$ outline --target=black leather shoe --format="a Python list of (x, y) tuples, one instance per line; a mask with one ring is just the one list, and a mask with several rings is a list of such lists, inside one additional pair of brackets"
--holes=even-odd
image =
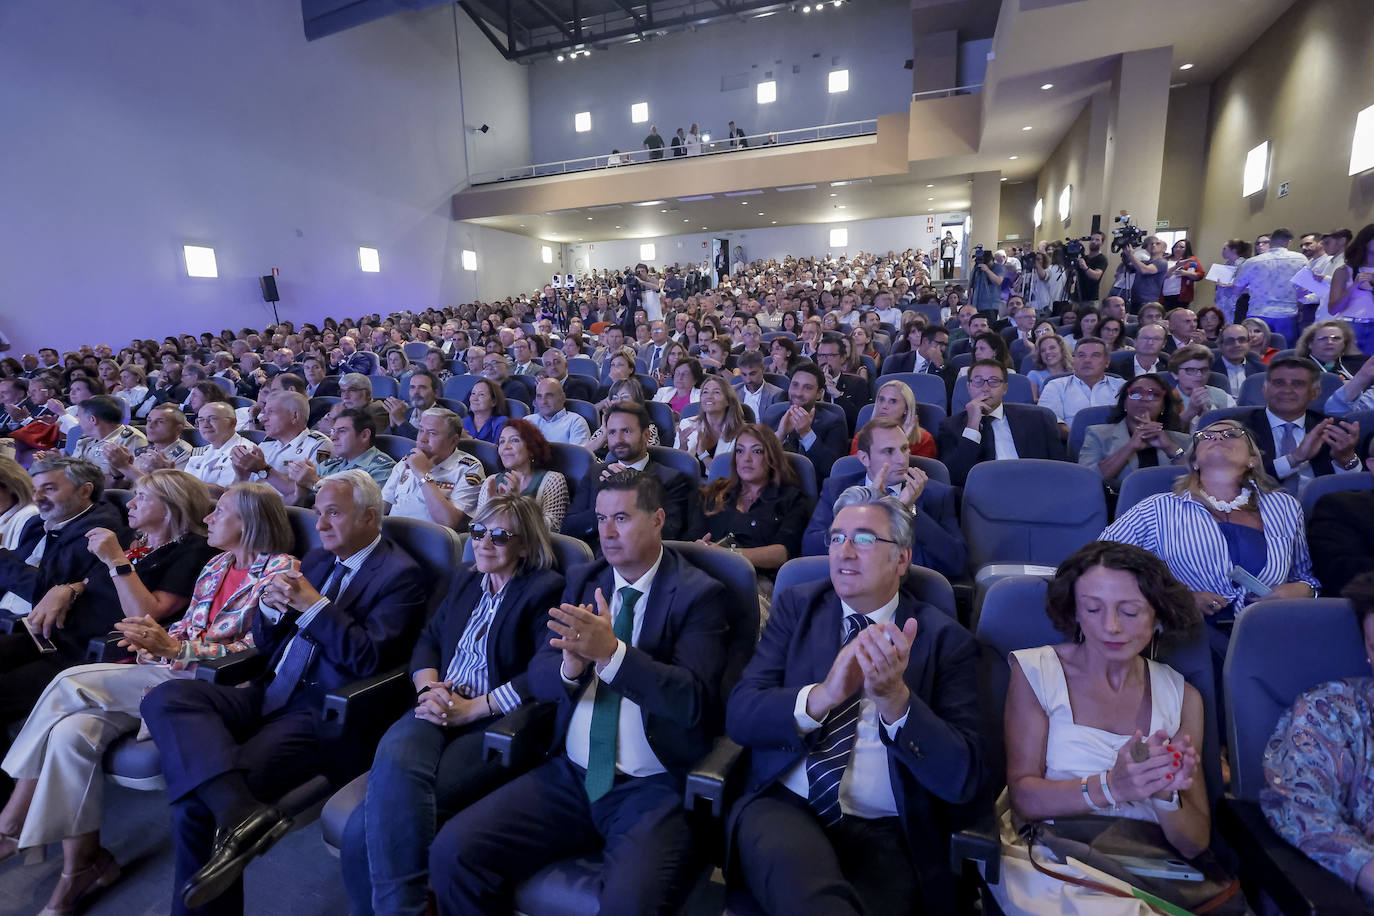
[(252, 859), (263, 854), (289, 831), (293, 821), (273, 806), (262, 806), (233, 828), (218, 830), (211, 859), (190, 879), (182, 890), (182, 898), (186, 908), (195, 909), (201, 907), (223, 894), (240, 876)]

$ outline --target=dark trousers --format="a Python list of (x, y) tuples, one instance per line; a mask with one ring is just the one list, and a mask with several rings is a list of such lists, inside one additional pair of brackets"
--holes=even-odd
[(922, 912), (920, 888), (900, 822), (896, 817), (877, 819), (846, 817), (833, 827), (824, 827), (804, 799), (778, 784), (745, 805), (737, 817), (733, 842), (741, 878), (756, 901), (767, 913), (779, 916), (804, 913), (808, 916), (897, 916)]
[(345, 828), (340, 855), (352, 916), (369, 916), (373, 913), (424, 913), (427, 899), (429, 851), (439, 826), (458, 812), (504, 783), (512, 773), (497, 761), (483, 759), (483, 737), (489, 718), (458, 728), (443, 728), (419, 719), (410, 710), (388, 730), (380, 742), (368, 778), (365, 802), (355, 808)]
[[(172, 811), (175, 858), (172, 913), (190, 913), (181, 903), (181, 888), (211, 857), (216, 826), (216, 819), (195, 791), (211, 779), (236, 771), (241, 773), (255, 798), (269, 802), (323, 769), (314, 713), (310, 708), (290, 706), (264, 719), (261, 710), (264, 689), (260, 686), (230, 687), (192, 679), (178, 679), (161, 684), (148, 693), (141, 706), (142, 716), (157, 745)], [(196, 913), (242, 913), (242, 882)]]
[(604, 916), (676, 913), (690, 891), (695, 862), (691, 832), (682, 808), (682, 781), (668, 774), (643, 777), (618, 777), (611, 791), (594, 803), (589, 803), (584, 786), (585, 771), (561, 756), (516, 779), (460, 812), (440, 830), (430, 852), (430, 879), (442, 914), (460, 915), (510, 912), (513, 887), (554, 861), (603, 848), (599, 912)]
[[(52, 679), (72, 662), (59, 653), (41, 654), (21, 621), (16, 623), (16, 632), (0, 635), (0, 724), (6, 728), (0, 729), (0, 735), (7, 735), (7, 726), (23, 720), (28, 716), (37, 700)], [(0, 737), (0, 748), (8, 748), (8, 737)]]
[(954, 275), (954, 258), (940, 258), (942, 279), (947, 280), (953, 279)]

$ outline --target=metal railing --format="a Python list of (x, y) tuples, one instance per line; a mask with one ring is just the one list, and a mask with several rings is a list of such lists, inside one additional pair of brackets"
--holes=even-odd
[(678, 147), (683, 152), (678, 154), (670, 145), (672, 137), (667, 135), (657, 158), (651, 157), (651, 151), (644, 149), (480, 172), (470, 176), (471, 186), (601, 169), (640, 166), (656, 166), (693, 159), (700, 156), (715, 155), (765, 148), (873, 135), (877, 134), (877, 118), (794, 129), (767, 132), (732, 138), (715, 138), (709, 131), (702, 134), (697, 153), (687, 153), (688, 147)]
[(980, 83), (950, 88), (913, 92), (912, 97), (913, 102), (931, 99), (979, 93), (983, 88), (984, 84)]

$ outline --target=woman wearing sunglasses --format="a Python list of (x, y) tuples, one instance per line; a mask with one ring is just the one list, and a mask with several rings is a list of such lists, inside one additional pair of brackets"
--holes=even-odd
[(1194, 434), (1181, 462), (1189, 469), (1170, 492), (1149, 497), (1122, 514), (1101, 534), (1102, 539), (1134, 544), (1155, 553), (1169, 565), (1171, 572), (1193, 592), (1196, 605), (1208, 622), (1214, 652), (1223, 657), (1233, 618), (1249, 604), (1264, 598), (1312, 597), (1319, 583), (1313, 576), (1300, 503), (1265, 473), (1262, 455), (1246, 428), (1235, 420), (1219, 420)]
[(1179, 463), (1186, 452), (1188, 437), (1181, 427), (1177, 406), (1164, 380), (1153, 374), (1139, 375), (1122, 387), (1116, 406), (1105, 424), (1088, 426), (1078, 458), (1079, 464), (1098, 469), (1104, 480), (1117, 484), (1139, 467), (1153, 467)]
[(498, 495), (512, 493), (530, 497), (538, 503), (549, 531), (559, 531), (570, 501), (567, 480), (563, 474), (549, 468), (553, 455), (553, 448), (534, 424), (520, 417), (508, 421), (501, 431), (497, 444), (498, 454), (503, 470), (486, 478), (480, 488), (477, 506), (479, 513), (485, 503)]
[(415, 710), (402, 716), (383, 736), (367, 779), (365, 802), (354, 810), (345, 830), (341, 854), (345, 884), (353, 913), (425, 913), (429, 849), (440, 827), (457, 812), (515, 775), (483, 754), (483, 733), (489, 723), (532, 698), (525, 671), (534, 653), (547, 642), (547, 610), (560, 602), (564, 579), (555, 569), (556, 559), (551, 538), (538, 505), (526, 496), (501, 492), (477, 508), (470, 529), (474, 560), (459, 570), (448, 597), (422, 631), (409, 665), (417, 695)]

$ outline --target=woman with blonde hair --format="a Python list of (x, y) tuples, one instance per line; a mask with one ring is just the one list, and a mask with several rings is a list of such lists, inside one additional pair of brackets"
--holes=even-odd
[(1047, 381), (1056, 376), (1073, 373), (1071, 350), (1067, 340), (1056, 334), (1037, 337), (1033, 352), (1033, 368), (1027, 377), (1032, 385), (1033, 394), (1036, 400)]
[[(292, 532), (281, 498), (271, 487), (260, 483), (236, 483), (225, 492), (212, 512), (204, 484), (184, 472), (162, 468), (140, 479), (129, 505), (129, 522), (142, 536), (126, 554), (108, 528), (88, 531), (88, 549), (109, 567), (126, 618), (115, 626), (119, 645), (136, 651), (137, 664), (91, 664), (66, 669), (48, 685), (4, 760), (2, 768), (16, 780), (15, 789), (0, 815), (0, 859), (62, 839), (65, 866), (44, 914), (70, 913), (88, 893), (119, 878), (120, 867), (99, 842), (103, 753), (115, 739), (140, 727), (139, 705), (149, 689), (171, 678), (190, 676), (198, 661), (252, 647), (251, 623), (266, 585), (274, 575), (298, 570), (297, 561), (286, 552), (294, 546)], [(185, 616), (166, 630), (159, 624), (190, 605)]]
[[(910, 454), (921, 457), (938, 458), (938, 448), (934, 435), (920, 426), (916, 399), (909, 385), (898, 380), (890, 380), (879, 386), (874, 399), (874, 408), (870, 419), (893, 419), (900, 423), (907, 434), (910, 444)], [(856, 454), (858, 439), (857, 433), (852, 441), (850, 454)]]
[[(12, 458), (0, 457), (0, 549), (16, 550), (24, 536), (25, 530), (38, 515), (38, 511), (33, 502), (33, 485), (29, 474)], [(30, 534), (34, 539), (38, 537), (37, 530), (42, 527), (40, 521)]]
[(693, 455), (707, 465), (715, 456), (732, 453), (737, 436), (745, 424), (743, 410), (734, 386), (724, 379), (710, 375), (702, 383), (700, 389), (699, 414), (682, 420), (678, 427), (675, 448)]

